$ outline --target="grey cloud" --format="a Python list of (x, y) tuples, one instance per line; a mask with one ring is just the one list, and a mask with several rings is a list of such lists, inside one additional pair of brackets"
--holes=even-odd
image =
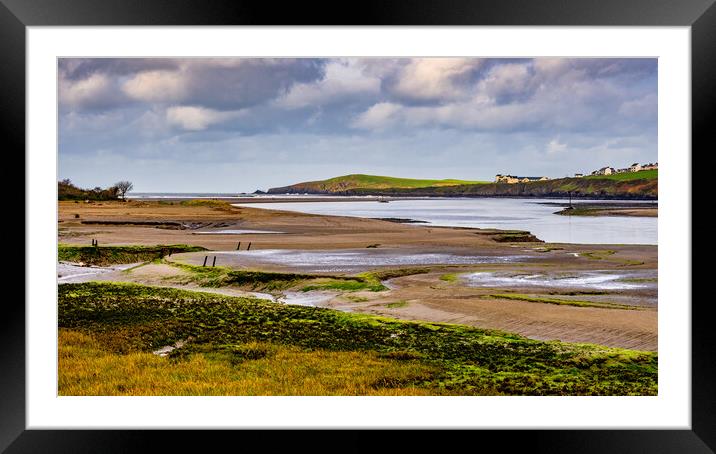
[[(120, 179), (135, 178), (137, 190), (157, 190), (160, 185), (188, 185), (185, 190), (234, 190), (207, 174), (229, 175), (232, 167), (240, 170), (241, 191), (351, 172), (476, 179), (488, 178), (499, 172), (535, 173), (558, 176), (621, 161), (656, 161), (657, 95), (657, 63), (656, 59), (502, 59), (425, 61), (399, 58), (323, 59), (219, 59), (60, 59), (60, 174), (82, 184), (102, 174), (126, 173)], [(206, 176), (186, 179), (200, 167)], [(151, 166), (160, 170), (152, 179)]]
[[(184, 104), (220, 110), (233, 110), (261, 103), (285, 93), (293, 84), (312, 81), (322, 77), (325, 61), (313, 59), (95, 59), (61, 59), (59, 63), (60, 87), (64, 87), (65, 95), (60, 97), (60, 107), (64, 110), (121, 108), (131, 103)], [(103, 85), (89, 93), (83, 87), (101, 80), (105, 81)], [(78, 95), (72, 96), (73, 93), (87, 94), (87, 100)]]
[(72, 80), (77, 80), (84, 79), (95, 73), (100, 73), (117, 76), (124, 76), (137, 73), (142, 71), (157, 70), (176, 70), (179, 66), (179, 61), (171, 58), (62, 58), (58, 59), (58, 71), (66, 78)]

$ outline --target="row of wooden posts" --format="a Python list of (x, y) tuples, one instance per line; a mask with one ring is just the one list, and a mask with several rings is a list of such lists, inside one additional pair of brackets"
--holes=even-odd
[[(251, 245), (253, 243), (249, 242), (247, 248), (246, 247), (247, 252), (249, 249), (250, 251)], [(241, 242), (239, 242), (237, 246), (236, 250), (240, 250)]]
[[(92, 239), (92, 246), (98, 247), (98, 240), (94, 239)], [(205, 256), (204, 261), (202, 266), (206, 266), (208, 258), (208, 256)], [(211, 266), (214, 267), (216, 263), (216, 256), (213, 256), (213, 261)], [(246, 250), (250, 250), (252, 242), (249, 242), (247, 247)], [(236, 250), (240, 250), (241, 242), (239, 242), (237, 246)], [(172, 252), (171, 248), (169, 251), (169, 256), (171, 256)]]
[[(208, 256), (205, 256), (202, 267), (206, 267), (207, 265)], [(214, 267), (216, 263), (216, 256), (214, 256), (213, 258), (212, 265), (210, 266)], [(251, 244), (253, 243), (249, 242), (247, 247), (246, 249), (247, 251), (250, 250)], [(241, 242), (239, 242), (236, 250), (240, 250)]]

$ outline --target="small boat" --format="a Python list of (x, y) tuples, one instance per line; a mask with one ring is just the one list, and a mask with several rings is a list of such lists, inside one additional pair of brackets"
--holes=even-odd
[(388, 200), (380, 199), (377, 201), (380, 203), (389, 203), (389, 201)]

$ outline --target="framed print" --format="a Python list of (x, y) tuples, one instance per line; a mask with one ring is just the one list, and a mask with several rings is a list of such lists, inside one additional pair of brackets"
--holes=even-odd
[[(707, 309), (692, 297), (691, 149), (705, 144), (713, 101), (716, 7), (709, 1), (653, 5), (648, 2), (604, 3), (459, 2), (448, 5), (368, 3), (348, 17), (291, 6), (278, 11), (253, 3), (148, 2), (136, 10), (118, 2), (2, 2), (4, 132), (11, 149), (26, 149), (26, 306), (8, 306), (4, 331), (2, 447), (9, 452), (125, 450), (177, 441), (183, 451), (208, 435), (232, 440), (232, 431), (184, 432), (188, 429), (329, 429), (356, 451), (371, 445), (371, 429), (414, 429), (412, 439), (424, 446), (442, 435), (425, 429), (477, 429), (492, 442), (513, 430), (517, 444), (542, 451), (714, 452), (714, 391)], [(317, 433), (293, 430), (291, 439), (309, 442)], [(273, 434), (256, 430), (241, 434), (259, 441)]]

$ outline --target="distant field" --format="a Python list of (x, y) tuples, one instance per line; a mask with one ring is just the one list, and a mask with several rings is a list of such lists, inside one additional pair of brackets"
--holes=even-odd
[(268, 193), (301, 192), (315, 193), (334, 192), (341, 192), (349, 190), (387, 190), (414, 189), (484, 184), (490, 182), (484, 181), (449, 179), (420, 179), (402, 178), (361, 174), (351, 174), (318, 181), (304, 182), (285, 187), (269, 189)]
[(354, 183), (357, 187), (368, 188), (417, 188), (443, 186), (452, 186), (470, 184), (484, 184), (490, 182), (484, 181), (449, 179), (436, 180), (438, 179), (413, 179), (359, 174), (333, 178), (324, 181), (327, 183), (334, 183), (349, 182)]
[(591, 175), (584, 178), (591, 179), (607, 179), (619, 181), (625, 181), (642, 179), (649, 180), (654, 179), (658, 179), (658, 170), (645, 170), (645, 171), (622, 173), (609, 175)]

